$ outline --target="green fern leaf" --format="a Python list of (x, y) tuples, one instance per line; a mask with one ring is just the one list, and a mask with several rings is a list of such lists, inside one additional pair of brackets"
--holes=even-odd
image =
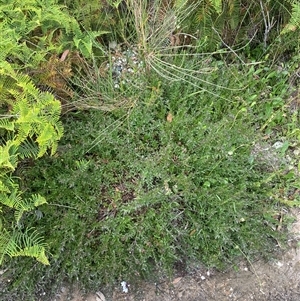
[(37, 144), (34, 141), (27, 139), (26, 140), (22, 142), (18, 148), (18, 153), (21, 159), (30, 158), (36, 158), (38, 157), (39, 149)]
[(12, 160), (11, 152), (10, 151), (11, 147), (15, 145), (15, 142), (13, 141), (7, 141), (5, 146), (0, 146), (0, 168), (6, 168), (12, 171), (14, 171), (16, 166)]
[(15, 208), (19, 204), (22, 202), (22, 198), (21, 198), (20, 194), (17, 193), (16, 189), (12, 189), (14, 190), (11, 190), (9, 195), (5, 193), (6, 194), (2, 193), (0, 195), (0, 201), (2, 204), (7, 206), (11, 208)]
[(210, 0), (211, 3), (213, 7), (218, 14), (221, 14), (222, 12), (222, 0)]
[(38, 194), (34, 194), (29, 198), (23, 199), (19, 190), (19, 185), (12, 181), (8, 175), (2, 175), (0, 181), (0, 203), (6, 206), (15, 210), (14, 216), (17, 223), (20, 221), (24, 213), (35, 209), (36, 207), (47, 203), (45, 198)]
[(23, 233), (17, 230), (16, 229), (13, 233), (9, 233), (5, 230), (0, 233), (0, 265), (3, 263), (4, 256), (8, 255), (10, 257), (24, 256), (33, 257), (37, 260), (46, 265), (49, 265), (49, 262), (45, 254), (45, 244), (42, 243), (42, 238), (38, 235), (36, 231), (29, 233), (30, 229)]
[(1, 118), (0, 121), (0, 128), (4, 129), (8, 131), (14, 131), (15, 127), (14, 126), (14, 122), (11, 121), (9, 116), (6, 118)]
[(285, 34), (292, 31), (295, 31), (300, 28), (300, 3), (297, 1), (292, 1), (291, 6), (292, 4), (292, 12), (290, 20), (288, 24), (286, 24), (281, 33), (281, 34)]
[(45, 198), (38, 194), (34, 194), (31, 198), (31, 200), (35, 207), (39, 206), (43, 204), (47, 204), (47, 202)]
[[(59, 120), (61, 112), (61, 105), (49, 92), (41, 92), (33, 85), (28, 76), (13, 72), (8, 77), (11, 83), (9, 93), (15, 100), (12, 110), (13, 116), (15, 116), (16, 120), (10, 124), (6, 121), (1, 123), (3, 127), (13, 129), (18, 133), (15, 137), (15, 142), (20, 145), (29, 138), (36, 137), (36, 141), (39, 149), (38, 152), (34, 151), (35, 157), (40, 157), (45, 154), (48, 149), (51, 149), (51, 154), (54, 154), (57, 147), (57, 141), (62, 137), (63, 133), (62, 125)], [(10, 68), (6, 65), (2, 66), (7, 70)], [(23, 156), (28, 156), (28, 153), (23, 152)], [(30, 146), (28, 142), (26, 146)]]
[(49, 142), (47, 141), (51, 141), (53, 136), (55, 136), (56, 133), (55, 130), (52, 125), (48, 123), (42, 128), (40, 133), (39, 134), (39, 138), (38, 136), (37, 141), (40, 147), (41, 147)]
[(36, 208), (35, 207), (34, 204), (31, 199), (25, 199), (27, 200), (22, 199), (20, 195), (19, 195), (17, 199), (15, 200), (17, 200), (14, 205), (15, 212), (14, 214), (16, 222), (19, 223), (25, 211), (26, 212), (31, 211)]
[(3, 183), (4, 182), (0, 180), (0, 194), (3, 193), (10, 193), (10, 191), (8, 187)]
[(34, 246), (27, 247), (18, 252), (19, 253), (14, 254), (14, 256), (24, 256), (35, 257), (37, 261), (38, 261), (44, 264), (44, 265), (48, 265), (50, 264), (45, 254), (45, 248), (42, 246), (38, 245), (34, 245)]
[[(0, 189), (0, 203), (10, 208), (15, 209), (15, 213), (14, 214), (16, 222), (19, 223), (25, 211), (26, 212), (31, 211), (35, 209), (36, 207), (47, 203), (46, 199), (40, 195), (39, 194), (35, 194), (30, 197), (32, 198), (24, 199), (22, 198), (20, 193), (18, 191), (18, 186), (16, 185), (12, 188), (9, 189), (4, 183), (0, 181), (0, 185), (2, 183), (2, 193)], [(1, 185), (0, 188), (1, 190)]]

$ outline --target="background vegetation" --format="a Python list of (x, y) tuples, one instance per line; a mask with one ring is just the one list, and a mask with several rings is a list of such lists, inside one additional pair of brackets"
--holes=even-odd
[(131, 281), (140, 277), (151, 278), (159, 273), (170, 276), (179, 265), (184, 270), (194, 261), (221, 269), (235, 262), (240, 255), (250, 260), (258, 256), (271, 257), (275, 246), (284, 246), (289, 206), (299, 206), (299, 143), (300, 139), (299, 116), (299, 41), (300, 7), (297, 1), (244, 1), (240, 0), (194, 1), (133, 0), (117, 1), (97, 1), (13, 0), (6, 3), (0, 2), (1, 37), (0, 42), (0, 107), (1, 111), (0, 180), (1, 224), (0, 251), (3, 273), (2, 277), (1, 300), (36, 300), (50, 298), (63, 282), (77, 283), (85, 290), (97, 290), (100, 286), (122, 280)]

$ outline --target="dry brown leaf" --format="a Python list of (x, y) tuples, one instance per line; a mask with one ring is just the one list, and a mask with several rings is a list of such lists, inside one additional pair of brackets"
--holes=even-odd
[(182, 278), (183, 277), (178, 277), (174, 279), (172, 283), (174, 285), (178, 283), (179, 283)]
[(64, 61), (69, 53), (69, 49), (68, 49), (66, 50), (65, 50), (61, 56), (60, 61)]
[(169, 112), (166, 119), (167, 119), (167, 121), (171, 123), (173, 119), (173, 115)]

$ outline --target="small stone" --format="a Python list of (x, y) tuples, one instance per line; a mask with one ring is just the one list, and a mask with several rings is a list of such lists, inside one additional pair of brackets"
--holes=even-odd
[(280, 269), (283, 265), (283, 262), (282, 264), (279, 260), (276, 264)]
[(280, 141), (275, 142), (272, 146), (273, 148), (278, 149), (282, 148), (284, 143)]
[(106, 301), (106, 299), (103, 293), (99, 291), (100, 292), (96, 292), (96, 301)]
[(128, 286), (126, 281), (123, 281), (121, 282), (122, 290), (124, 293), (128, 293)]
[(64, 293), (68, 290), (67, 289), (66, 287), (61, 287), (61, 292)]
[(293, 152), (294, 155), (296, 156), (300, 155), (300, 149), (295, 149)]

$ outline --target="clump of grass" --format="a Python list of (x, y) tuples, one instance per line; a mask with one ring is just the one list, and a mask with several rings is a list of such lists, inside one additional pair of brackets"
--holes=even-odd
[[(211, 66), (217, 66), (219, 71), (206, 73), (207, 89), (201, 90), (196, 86), (185, 81), (169, 81), (150, 74), (144, 90), (140, 92), (138, 102), (128, 110), (122, 107), (110, 112), (95, 110), (70, 114), (64, 118), (65, 135), (55, 157), (40, 160), (26, 170), (23, 185), (28, 188), (28, 193), (39, 193), (46, 196), (49, 203), (40, 209), (39, 218), (32, 212), (22, 221), (43, 231), (49, 246), (50, 268), (34, 264), (31, 259), (22, 259), (22, 269), (13, 268), (20, 264), (21, 259), (16, 259), (9, 270), (11, 282), (10, 294), (17, 292), (19, 298), (28, 299), (28, 295), (54, 291), (65, 280), (79, 282), (87, 289), (95, 289), (102, 285), (124, 279), (129, 280), (140, 276), (147, 277), (158, 269), (166, 273), (171, 273), (178, 262), (200, 261), (208, 266), (223, 267), (230, 263), (243, 252), (249, 259), (258, 254), (268, 254), (282, 234), (274, 230), (277, 224), (275, 202), (270, 196), (280, 178), (261, 168), (261, 163), (253, 159), (251, 152), (255, 141), (261, 138), (252, 122), (253, 113), (247, 107), (238, 90), (221, 88), (225, 73), (229, 88), (235, 83), (240, 71), (236, 66), (228, 67), (212, 60)], [(251, 87), (244, 94), (245, 99), (253, 93), (255, 88)], [(209, 83), (214, 83), (214, 90), (211, 94)]]

